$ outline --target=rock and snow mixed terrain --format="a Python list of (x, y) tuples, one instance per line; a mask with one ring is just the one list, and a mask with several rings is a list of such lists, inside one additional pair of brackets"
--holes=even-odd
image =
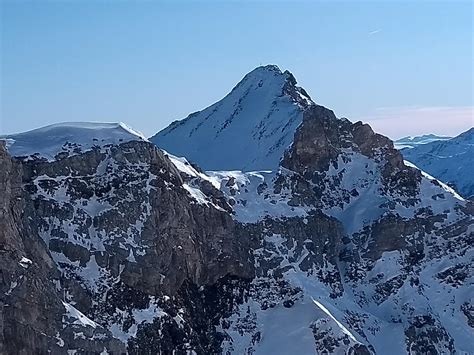
[(453, 187), (459, 193), (466, 198), (474, 196), (474, 127), (467, 131), (453, 138), (446, 140), (438, 140), (425, 144), (416, 146), (410, 149), (402, 149), (401, 152), (405, 158), (417, 166), (431, 175)]
[[(0, 246), (1, 282), (0, 353), (50, 353), (211, 354), (399, 354), (472, 353), (474, 332), (473, 281), (474, 242), (473, 205), (449, 187), (405, 161), (389, 139), (373, 132), (368, 125), (334, 117), (333, 112), (312, 102), (290, 74), (269, 65), (252, 71), (222, 101), (165, 129), (153, 138), (164, 151), (123, 125), (92, 126), (88, 124), (60, 125), (7, 137), (7, 150), (0, 144), (0, 192)], [(45, 132), (51, 134), (51, 140), (40, 140)]]

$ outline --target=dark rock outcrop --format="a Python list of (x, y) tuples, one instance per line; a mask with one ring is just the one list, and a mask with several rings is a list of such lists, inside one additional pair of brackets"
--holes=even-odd
[[(77, 331), (89, 331), (92, 336), (99, 333), (107, 335), (107, 330), (102, 331), (76, 325), (69, 325), (63, 321), (66, 311), (62, 301), (61, 293), (55, 286), (54, 280), (59, 280), (60, 274), (45, 245), (31, 225), (31, 220), (37, 218), (31, 204), (30, 196), (22, 189), (22, 166), (9, 157), (2, 142), (0, 142), (0, 192), (0, 268), (0, 353), (13, 354), (23, 354), (44, 353), (48, 350), (54, 354), (61, 354), (66, 351), (64, 347), (66, 341), (75, 348), (78, 346), (72, 327)], [(80, 344), (85, 352), (99, 352), (106, 348), (118, 353), (125, 350), (119, 341), (110, 338), (110, 332), (108, 337), (99, 338)]]
[(387, 189), (396, 189), (405, 193), (415, 194), (421, 176), (418, 170), (404, 166), (402, 155), (395, 149), (393, 143), (389, 138), (373, 132), (370, 126), (361, 122), (352, 123), (346, 119), (338, 119), (331, 110), (319, 105), (313, 105), (304, 111), (303, 122), (296, 132), (293, 144), (290, 149), (286, 151), (281, 164), (282, 166), (300, 174), (309, 180), (313, 179), (315, 173), (320, 173), (328, 170), (331, 162), (336, 161), (338, 157), (346, 151), (357, 152), (373, 160), (381, 165), (382, 176), (386, 181)]

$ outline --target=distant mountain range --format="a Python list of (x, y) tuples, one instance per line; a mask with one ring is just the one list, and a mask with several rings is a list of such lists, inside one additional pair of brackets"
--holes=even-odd
[(436, 141), (447, 140), (452, 138), (453, 137), (444, 136), (440, 136), (432, 134), (425, 134), (427, 135), (415, 136), (414, 137), (410, 136), (404, 137), (394, 141), (394, 144), (397, 149), (410, 148), (429, 143)]
[(405, 159), (413, 163), (418, 167), (429, 174), (453, 187), (458, 192), (466, 198), (474, 196), (474, 127), (467, 131), (451, 139), (437, 139), (423, 144), (419, 142), (411, 148), (404, 148), (401, 151)]

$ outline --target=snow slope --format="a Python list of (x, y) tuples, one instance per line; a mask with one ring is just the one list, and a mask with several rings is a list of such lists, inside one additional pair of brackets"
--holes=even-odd
[(102, 147), (109, 144), (118, 144), (129, 141), (136, 140), (147, 140), (142, 134), (132, 129), (123, 123), (70, 122), (54, 124), (22, 133), (7, 135), (0, 138), (2, 140), (6, 140), (9, 153), (14, 156), (19, 157), (43, 158), (49, 161), (54, 160), (59, 153), (63, 153), (68, 156), (87, 151), (97, 146)]
[(277, 66), (270, 65), (257, 68), (245, 76), (241, 82), (222, 100), (199, 112), (194, 113), (181, 121), (176, 121), (150, 139), (153, 143), (177, 156), (183, 156), (207, 170), (241, 170), (245, 171), (275, 169), (284, 151), (292, 142), (295, 130), (302, 121), (302, 113), (304, 108), (312, 102), (304, 90), (295, 86), (296, 81), (290, 72), (281, 72)]
[(453, 138), (446, 136), (439, 136), (432, 134), (425, 134), (427, 135), (415, 136), (416, 137), (410, 136), (404, 137), (394, 141), (395, 148), (399, 149), (408, 148), (413, 148), (418, 146), (436, 141), (442, 141), (447, 140)]
[(436, 178), (454, 187), (462, 196), (467, 197), (474, 195), (474, 128), (473, 128), (449, 140), (436, 141), (426, 144), (417, 146), (411, 149), (404, 149), (401, 151), (405, 159), (411, 162), (424, 171)]

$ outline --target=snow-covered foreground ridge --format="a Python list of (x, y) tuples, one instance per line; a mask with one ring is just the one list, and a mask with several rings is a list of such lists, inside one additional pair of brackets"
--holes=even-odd
[[(60, 136), (82, 148), (61, 154), (49, 147), (30, 151), (30, 158), (9, 148), (18, 159), (11, 159), (0, 144), (0, 191), (7, 191), (1, 197), (0, 241), (6, 253), (0, 253), (0, 264), (5, 276), (0, 281), (1, 301), (12, 306), (2, 316), (0, 352), (33, 352), (38, 348), (51, 350), (53, 354), (96, 352), (143, 354), (171, 353), (290, 354), (380, 354), (473, 353), (474, 301), (472, 292), (474, 256), (473, 205), (447, 186), (405, 161), (389, 139), (373, 132), (369, 126), (336, 118), (332, 111), (311, 102), (303, 89), (295, 88), (293, 75), (273, 67), (256, 68), (230, 93), (235, 113), (230, 120), (216, 113), (229, 111), (227, 105), (213, 105), (215, 114), (186, 119), (184, 126), (205, 127), (206, 137), (237, 137), (260, 126), (264, 144), (253, 138), (245, 140), (250, 147), (261, 146), (256, 155), (241, 156), (242, 142), (228, 139), (224, 148), (213, 151), (217, 158), (207, 161), (219, 167), (229, 153), (233, 164), (263, 167), (251, 172), (234, 169), (205, 170), (170, 149), (166, 152), (120, 126), (97, 129), (104, 134), (99, 144), (86, 145), (98, 135), (90, 130), (85, 141), (78, 123)], [(24, 138), (22, 145), (31, 147), (40, 140), (41, 130)], [(106, 137), (108, 131), (121, 131), (120, 139)], [(283, 105), (297, 111), (282, 111)], [(266, 155), (271, 169), (265, 170)]]

